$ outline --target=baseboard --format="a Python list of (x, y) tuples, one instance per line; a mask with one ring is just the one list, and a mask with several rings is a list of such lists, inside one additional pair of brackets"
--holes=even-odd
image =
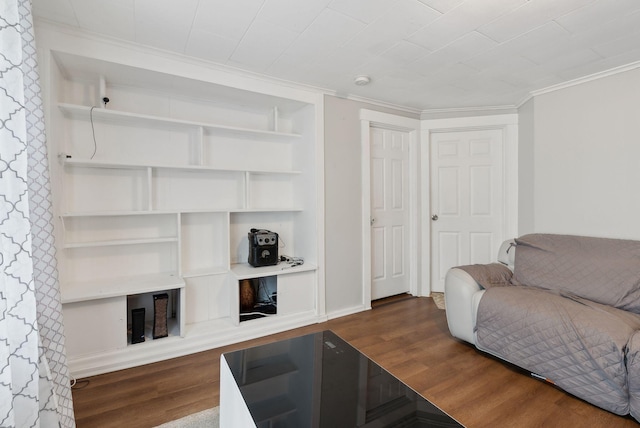
[(334, 311), (327, 313), (327, 319), (333, 319), (365, 311), (366, 310), (370, 310), (372, 306), (359, 305), (357, 306), (351, 307), (338, 310), (339, 311)]

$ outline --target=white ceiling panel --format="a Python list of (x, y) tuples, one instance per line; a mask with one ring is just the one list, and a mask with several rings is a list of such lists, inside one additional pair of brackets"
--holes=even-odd
[(192, 56), (220, 63), (226, 63), (235, 50), (238, 44), (238, 40), (229, 39), (209, 31), (205, 29), (193, 27), (190, 32), (185, 51), (186, 55)]
[(438, 19), (415, 34), (410, 40), (431, 50), (437, 50), (470, 32), (520, 6), (528, 0), (494, 0), (490, 2), (478, 1), (467, 1), (462, 3), (445, 14)]
[(342, 46), (364, 28), (365, 24), (345, 15), (329, 9), (325, 9), (317, 18), (296, 40), (286, 51), (286, 54), (295, 56), (301, 61), (307, 61), (327, 55), (332, 51)]
[(357, 67), (372, 60), (375, 56), (371, 55), (365, 51), (359, 50), (355, 50), (345, 47), (340, 47), (324, 56), (318, 56), (311, 59), (306, 65), (310, 68), (319, 68), (343, 73), (345, 80), (352, 81), (352, 74)]
[(179, 3), (169, 0), (137, 0), (135, 3), (136, 41), (140, 43), (182, 53), (185, 49), (198, 4), (198, 0), (184, 0)]
[(445, 13), (454, 8), (463, 2), (465, 0), (419, 0), (419, 1), (441, 13)]
[(503, 42), (511, 39), (547, 23), (547, 22), (593, 2), (596, 0), (537, 0), (526, 2), (519, 7), (487, 24), (480, 27), (478, 31), (499, 42)]
[(541, 65), (542, 69), (547, 71), (551, 74), (566, 73), (570, 73), (571, 70), (587, 66), (590, 64), (596, 63), (604, 58), (590, 49), (584, 49), (582, 50), (577, 50), (569, 52), (564, 55), (556, 57), (552, 60), (548, 61)]
[[(375, 57), (363, 51), (355, 51), (341, 46), (330, 52), (321, 54), (304, 55), (304, 59), (292, 52), (286, 52), (267, 70), (267, 74), (295, 81), (303, 82), (325, 88), (332, 88), (336, 85), (353, 83), (354, 71), (358, 66), (371, 60)], [(326, 76), (325, 80), (318, 80), (318, 76)], [(333, 82), (332, 87), (326, 86), (327, 82)]]
[(625, 36), (620, 38), (609, 41), (608, 42), (597, 45), (592, 49), (603, 57), (613, 57), (624, 54), (626, 52), (640, 49), (640, 27), (636, 27), (635, 31), (631, 32)]
[(271, 65), (286, 49), (298, 36), (298, 33), (292, 31), (264, 21), (255, 21), (240, 42), (230, 58), (230, 61), (256, 71), (263, 71)]
[(497, 43), (483, 35), (474, 31), (466, 34), (460, 38), (434, 53), (433, 55), (441, 55), (446, 58), (445, 62), (462, 62), (467, 59), (471, 58), (489, 50), (497, 45)]
[(78, 26), (78, 22), (75, 15), (75, 11), (70, 0), (32, 0), (32, 9), (38, 12), (39, 16), (46, 17), (50, 20), (63, 24), (71, 26)]
[(597, 0), (582, 7), (555, 19), (556, 22), (573, 34), (584, 33), (588, 33), (596, 26), (600, 26), (609, 22), (629, 15), (634, 11), (640, 10), (640, 1), (636, 0)]
[(344, 14), (362, 22), (368, 24), (376, 20), (391, 8), (396, 6), (396, 0), (332, 0), (329, 7), (334, 10)]
[(382, 53), (381, 57), (395, 62), (399, 65), (405, 66), (404, 65), (414, 61), (431, 53), (429, 50), (410, 42), (402, 40)]
[(264, 0), (208, 0), (204, 1), (200, 1), (193, 24), (194, 28), (199, 28), (219, 35), (225, 38), (231, 39), (240, 40), (246, 32), (261, 8)]
[(450, 85), (460, 87), (466, 86), (465, 83), (476, 79), (480, 79), (480, 72), (477, 70), (462, 63), (450, 66), (445, 69), (426, 75), (425, 80), (434, 84), (439, 84)]
[(257, 17), (259, 19), (268, 22), (295, 32), (300, 33), (306, 29), (326, 7), (332, 0), (307, 0), (303, 1), (297, 0), (266, 0)]
[[(614, 40), (623, 38), (629, 35), (636, 34), (640, 31), (640, 10), (634, 12), (616, 19), (594, 24), (590, 30), (586, 32), (582, 32), (575, 34), (572, 38), (576, 43), (580, 43), (583, 46), (595, 46), (614, 41)], [(640, 37), (637, 40), (637, 47), (640, 47)]]
[(81, 28), (113, 37), (130, 40), (135, 40), (134, 6), (130, 1), (116, 0), (108, 3), (98, 0), (72, 0), (71, 4), (74, 10), (78, 24)]
[(531, 61), (523, 57), (515, 55), (508, 58), (496, 58), (493, 62), (482, 67), (475, 67), (482, 71), (479, 73), (485, 78), (502, 80), (516, 87), (525, 86), (531, 83), (540, 77), (539, 73), (547, 73), (542, 70), (537, 69), (538, 65)]
[(179, 2), (172, 0), (137, 0), (134, 2), (135, 8), (135, 15), (137, 20), (152, 21), (157, 22), (175, 27), (185, 27), (190, 28), (193, 22), (199, 0), (182, 0)]
[[(315, 86), (343, 95), (353, 94), (418, 110), (518, 104), (533, 91), (616, 67), (640, 64), (640, 0), (182, 0), (33, 0), (33, 13), (37, 18), (141, 44), (160, 48), (278, 78)], [(369, 74), (372, 80), (370, 85), (362, 87), (353, 84), (355, 74)]]
[(157, 48), (181, 53), (185, 52), (190, 28), (180, 27), (164, 27), (162, 24), (155, 21), (148, 21), (144, 20), (136, 23), (136, 34), (135, 41), (141, 44)]
[(537, 63), (545, 56), (555, 49), (560, 45), (565, 46), (570, 42), (570, 34), (556, 23), (552, 21), (548, 23), (500, 45), (499, 48), (503, 55), (519, 55), (531, 59)]
[(354, 68), (352, 74), (355, 75), (372, 75), (379, 76), (379, 78), (389, 75), (395, 72), (403, 66), (394, 61), (385, 58), (380, 56), (376, 56), (375, 58)]
[(401, 34), (405, 37), (409, 37), (442, 16), (441, 13), (421, 3), (414, 0), (398, 0), (394, 3), (394, 7), (382, 15), (370, 25), (370, 28), (381, 30), (384, 28), (390, 29), (394, 29), (393, 33), (397, 33)]
[(472, 72), (477, 72), (479, 68), (472, 67), (464, 61), (475, 56), (482, 52), (489, 50), (497, 44), (485, 36), (475, 32), (471, 32), (443, 48), (417, 59), (412, 65), (418, 69), (420, 74), (429, 75), (440, 72), (449, 73), (451, 67), (463, 68)]
[(640, 49), (626, 51), (619, 55), (605, 58), (597, 62), (588, 64), (558, 73), (558, 77), (562, 80), (559, 81), (565, 81), (602, 72), (602, 70), (608, 70), (627, 65), (631, 63), (638, 63), (640, 56)]
[(395, 8), (389, 11), (370, 24), (360, 32), (355, 35), (347, 44), (348, 48), (359, 50), (364, 50), (371, 54), (381, 54), (420, 29), (437, 19), (441, 14), (428, 7), (414, 0), (399, 0)]

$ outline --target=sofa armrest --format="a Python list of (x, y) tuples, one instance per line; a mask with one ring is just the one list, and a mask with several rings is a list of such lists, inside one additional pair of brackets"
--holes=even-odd
[[(445, 279), (445, 302), (447, 322), (451, 334), (455, 337), (475, 345), (476, 307), (473, 306), (477, 305), (484, 290), (469, 274), (461, 269), (453, 268), (447, 272)], [(474, 300), (474, 295), (479, 294)]]

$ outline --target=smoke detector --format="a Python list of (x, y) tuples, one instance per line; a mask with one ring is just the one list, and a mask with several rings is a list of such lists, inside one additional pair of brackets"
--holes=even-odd
[(369, 76), (363, 75), (359, 75), (354, 78), (354, 83), (359, 86), (363, 86), (368, 84), (371, 82), (371, 78)]

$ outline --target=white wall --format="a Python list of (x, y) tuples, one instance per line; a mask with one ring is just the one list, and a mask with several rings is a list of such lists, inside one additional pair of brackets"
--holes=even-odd
[(534, 178), (535, 168), (534, 143), (535, 139), (534, 124), (534, 105), (535, 101), (533, 98), (520, 107), (518, 121), (519, 125), (518, 146), (518, 211), (519, 215), (518, 222), (518, 235), (530, 233), (534, 232)]
[[(525, 180), (520, 185), (521, 207), (525, 205), (529, 211), (520, 210), (521, 231), (547, 232), (640, 239), (640, 94), (640, 68), (537, 96), (531, 105), (524, 105), (520, 113), (534, 121), (527, 138), (520, 140), (524, 147), (520, 160), (521, 173), (526, 175), (533, 170), (533, 184)], [(533, 144), (532, 157), (529, 145), (532, 140)]]
[(324, 107), (325, 133), (325, 259), (326, 311), (328, 315), (348, 313), (363, 306), (362, 295), (363, 268), (362, 263), (361, 156), (360, 109), (374, 110), (418, 119), (416, 115), (332, 96), (325, 96)]

